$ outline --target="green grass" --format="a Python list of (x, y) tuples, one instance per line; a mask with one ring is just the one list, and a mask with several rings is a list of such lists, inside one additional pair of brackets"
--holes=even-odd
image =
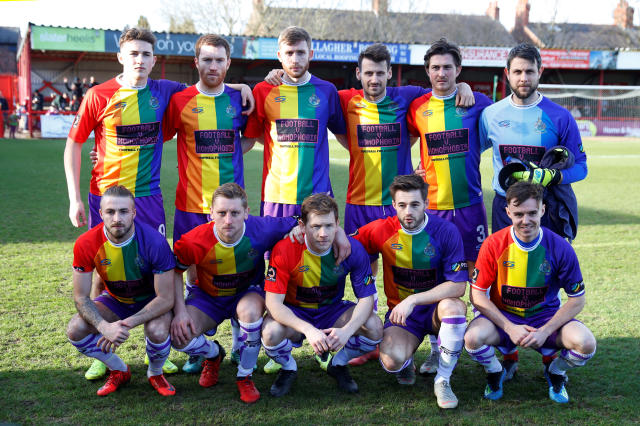
[[(419, 377), (415, 387), (402, 387), (375, 362), (351, 370), (360, 387), (360, 394), (347, 396), (337, 392), (334, 381), (316, 367), (308, 345), (294, 352), (301, 372), (291, 395), (276, 400), (267, 394), (274, 377), (256, 373), (254, 379), (263, 396), (259, 402), (249, 407), (239, 401), (234, 381), (235, 369), (227, 360), (222, 364), (220, 384), (210, 389), (199, 388), (196, 377), (180, 374), (169, 378), (179, 392), (174, 398), (162, 399), (146, 384), (143, 361), (144, 341), (139, 327), (119, 352), (132, 367), (133, 381), (119, 392), (102, 399), (94, 394), (100, 384), (87, 382), (82, 375), (91, 362), (76, 351), (65, 339), (65, 326), (75, 310), (72, 303), (71, 268), (73, 243), (82, 230), (73, 228), (67, 217), (68, 204), (62, 162), (63, 140), (0, 140), (0, 214), (0, 285), (4, 299), (0, 307), (0, 422), (90, 424), (111, 422), (129, 424), (185, 423), (332, 424), (363, 423), (514, 424), (585, 423), (627, 424), (639, 422), (640, 301), (636, 288), (637, 273), (640, 269), (640, 200), (638, 164), (640, 157), (640, 141), (624, 139), (593, 139), (585, 141), (589, 164), (589, 177), (574, 186), (580, 205), (580, 229), (575, 245), (587, 287), (587, 307), (578, 317), (593, 330), (599, 342), (597, 355), (586, 367), (571, 371), (568, 389), (572, 403), (561, 407), (549, 402), (538, 353), (522, 349), (519, 377), (506, 386), (504, 399), (494, 404), (481, 399), (485, 373), (464, 354), (452, 377), (452, 385), (461, 402), (457, 410), (443, 412), (436, 407), (431, 378)], [(162, 175), (169, 239), (172, 231), (174, 191), (177, 179), (175, 141), (166, 144)], [(252, 212), (258, 213), (262, 153), (256, 150), (246, 155), (246, 180)], [(339, 205), (344, 206), (348, 168), (347, 152), (338, 147), (332, 150), (331, 175)], [(490, 210), (491, 161), (486, 152), (481, 163), (486, 203)], [(228, 349), (231, 335), (226, 324), (221, 327), (217, 337)], [(89, 178), (86, 166), (82, 178), (82, 192), (87, 194)], [(180, 366), (187, 357), (173, 351), (171, 357)], [(421, 363), (429, 347), (421, 346), (416, 359)], [(262, 366), (268, 359), (261, 353), (258, 364)]]

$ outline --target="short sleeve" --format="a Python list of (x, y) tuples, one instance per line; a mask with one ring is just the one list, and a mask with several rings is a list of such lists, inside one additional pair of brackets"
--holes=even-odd
[(378, 254), (381, 250), (377, 237), (380, 233), (380, 231), (382, 220), (379, 219), (361, 227), (355, 231), (352, 235), (353, 238), (362, 244), (367, 253), (372, 254)]
[(74, 142), (80, 143), (84, 143), (98, 124), (98, 118), (100, 107), (99, 98), (94, 88), (91, 88), (87, 93), (83, 99), (68, 135)]
[(151, 264), (152, 272), (155, 274), (160, 274), (168, 271), (174, 269), (176, 265), (173, 253), (166, 239), (158, 232), (152, 228), (148, 228), (151, 232), (147, 231), (146, 233), (153, 236), (145, 238), (147, 252), (149, 256), (149, 261)]
[(557, 266), (558, 270), (557, 277), (558, 281), (564, 289), (568, 297), (577, 297), (585, 294), (585, 287), (576, 253), (567, 241), (561, 240), (559, 246), (557, 249)]
[(496, 262), (492, 253), (490, 242), (492, 240), (490, 236), (483, 243), (481, 247), (475, 264), (475, 268), (472, 275), (471, 284), (472, 287), (478, 290), (485, 291), (489, 289), (496, 280), (497, 274)]
[(327, 125), (328, 129), (335, 134), (346, 134), (346, 124), (344, 119), (344, 115), (340, 104), (340, 100), (337, 91), (333, 85), (331, 85), (329, 95), (330, 113)]
[(358, 241), (353, 238), (349, 238), (352, 250), (350, 256), (346, 261), (350, 267), (350, 277), (351, 283), (354, 293), (357, 298), (364, 298), (372, 295), (376, 293), (376, 288), (374, 278), (373, 280), (370, 264), (369, 257), (363, 246)]
[(78, 272), (92, 272), (95, 267), (91, 251), (91, 247), (87, 239), (81, 236), (75, 243), (73, 252), (74, 254), (73, 265), (73, 269)]
[(244, 132), (244, 136), (248, 138), (258, 138), (264, 136), (264, 126), (265, 116), (263, 91), (259, 83), (253, 90), (253, 94), (255, 102), (255, 108), (248, 118)]
[(280, 294), (286, 294), (290, 275), (290, 270), (288, 266), (288, 259), (292, 257), (292, 253), (288, 255), (286, 248), (292, 246), (286, 242), (288, 241), (284, 240), (276, 244), (271, 254), (270, 260), (265, 279), (265, 291), (268, 292)]
[(443, 275), (446, 280), (456, 282), (464, 282), (468, 281), (468, 267), (465, 258), (462, 239), (458, 230), (455, 226), (445, 221), (445, 226), (442, 232), (444, 237), (442, 240), (444, 242), (443, 246), (442, 261)]

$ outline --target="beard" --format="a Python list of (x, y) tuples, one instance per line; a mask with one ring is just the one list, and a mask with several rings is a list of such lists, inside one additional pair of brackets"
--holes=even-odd
[[(517, 87), (509, 86), (516, 97), (523, 100), (527, 99), (533, 95), (537, 90), (538, 86), (538, 84), (534, 84), (536, 85), (529, 86), (527, 91), (523, 94), (519, 91)], [(523, 88), (520, 89), (524, 89), (524, 86)]]

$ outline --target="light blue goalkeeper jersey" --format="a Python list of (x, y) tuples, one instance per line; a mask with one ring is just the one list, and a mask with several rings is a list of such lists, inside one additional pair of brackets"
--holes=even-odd
[(505, 192), (499, 185), (498, 176), (501, 169), (507, 163), (509, 158), (515, 158), (530, 161), (538, 165), (547, 149), (557, 145), (566, 146), (575, 156), (575, 165), (562, 171), (563, 178), (562, 183), (569, 184), (584, 179), (587, 174), (586, 158), (577, 124), (568, 110), (540, 95), (539, 99), (532, 104), (525, 106), (515, 105), (510, 96), (488, 107), (483, 111), (480, 124), (480, 140), (483, 151), (493, 146), (493, 162), (494, 174), (492, 184), (493, 189), (500, 195), (505, 196)]

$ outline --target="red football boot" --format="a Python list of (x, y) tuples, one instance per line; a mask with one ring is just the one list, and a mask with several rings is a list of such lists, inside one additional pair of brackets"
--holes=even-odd
[(105, 396), (111, 393), (116, 391), (119, 387), (129, 382), (131, 375), (130, 368), (131, 367), (127, 366), (127, 371), (111, 370), (108, 378), (104, 385), (97, 391), (97, 396)]
[(152, 376), (148, 378), (150, 384), (160, 395), (165, 396), (172, 396), (176, 393), (175, 389), (166, 379), (163, 374)]

